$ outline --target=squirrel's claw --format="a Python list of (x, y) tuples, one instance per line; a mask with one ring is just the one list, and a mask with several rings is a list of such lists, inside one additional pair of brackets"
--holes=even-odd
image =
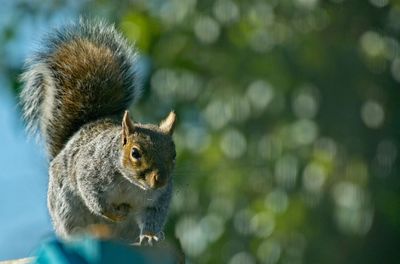
[(164, 234), (165, 233), (161, 232), (157, 234), (141, 234), (139, 237), (139, 241), (132, 244), (135, 246), (139, 246), (146, 245), (153, 246), (153, 242), (158, 242), (164, 239)]

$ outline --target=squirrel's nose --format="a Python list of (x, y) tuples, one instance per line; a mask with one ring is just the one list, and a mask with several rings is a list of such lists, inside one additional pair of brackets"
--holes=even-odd
[(149, 185), (153, 188), (159, 188), (165, 185), (166, 182), (164, 178), (160, 176), (160, 173), (156, 171), (152, 172), (151, 172), (149, 176)]

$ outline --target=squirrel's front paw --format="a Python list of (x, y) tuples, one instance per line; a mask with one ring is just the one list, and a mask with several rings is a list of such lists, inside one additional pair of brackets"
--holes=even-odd
[(108, 219), (114, 222), (118, 222), (122, 221), (126, 219), (131, 209), (131, 207), (129, 204), (125, 203), (120, 203), (122, 204), (112, 204), (109, 209), (109, 210), (104, 213), (103, 215)]
[(154, 242), (158, 242), (164, 239), (164, 234), (165, 233), (161, 232), (157, 234), (154, 234), (149, 233), (141, 234), (138, 239), (140, 240), (132, 245), (138, 246), (147, 245), (148, 245), (152, 246)]

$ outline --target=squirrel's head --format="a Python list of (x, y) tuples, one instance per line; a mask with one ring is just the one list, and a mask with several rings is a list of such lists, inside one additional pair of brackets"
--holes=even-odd
[(175, 125), (176, 115), (173, 111), (158, 125), (133, 123), (130, 118), (127, 110), (123, 116), (121, 136), (122, 142), (121, 164), (123, 171), (123, 175), (131, 182), (145, 190), (152, 189), (156, 189), (165, 186), (168, 181), (174, 167), (176, 154), (175, 147), (172, 137)]

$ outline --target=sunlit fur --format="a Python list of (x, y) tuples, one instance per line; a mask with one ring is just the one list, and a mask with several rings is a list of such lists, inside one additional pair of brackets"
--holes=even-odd
[[(175, 156), (175, 147), (170, 135), (155, 125), (129, 124), (123, 125), (123, 129), (125, 129), (122, 136), (127, 138), (122, 140), (123, 146), (121, 158), (122, 170), (124, 176), (133, 183), (145, 190), (152, 188), (154, 189), (162, 187), (167, 184), (168, 178), (173, 168)], [(132, 149), (134, 148), (138, 149), (141, 155), (140, 159), (138, 160), (132, 157)], [(128, 118), (126, 122), (131, 122)]]
[(137, 86), (138, 78), (136, 67), (136, 52), (116, 30), (113, 26), (109, 26), (102, 22), (95, 22), (80, 20), (78, 24), (71, 24), (56, 30), (43, 39), (41, 48), (37, 51), (27, 60), (24, 73), (21, 78), (24, 83), (24, 87), (21, 93), (21, 101), (24, 115), (31, 133), (39, 131), (44, 138), (50, 159), (54, 158), (61, 150), (67, 141), (81, 126), (90, 121), (113, 115), (122, 115), (141, 91)]

